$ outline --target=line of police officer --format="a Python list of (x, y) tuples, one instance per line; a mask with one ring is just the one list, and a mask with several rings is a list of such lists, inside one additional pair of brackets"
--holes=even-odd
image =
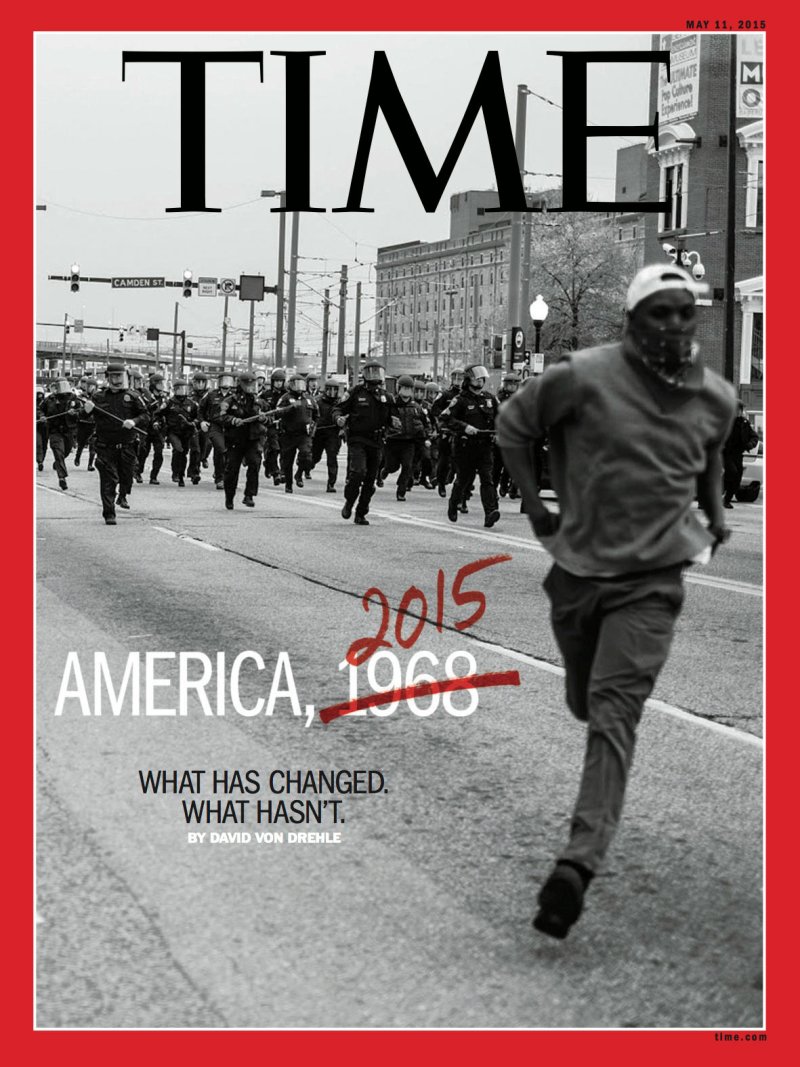
[(145, 464), (152, 450), (149, 484), (158, 486), (165, 443), (170, 444), (172, 479), (179, 487), (199, 482), (211, 456), (216, 489), (224, 490), (226, 509), (233, 510), (242, 466), (246, 469), (243, 505), (254, 507), (262, 461), (265, 473), (288, 494), (301, 487), (324, 455), (327, 469), (326, 492), (335, 493), (339, 470), (338, 457), (343, 439), (347, 441), (348, 457), (342, 517), (364, 526), (375, 489), (391, 474), (399, 470), (396, 497), (402, 502), (415, 485), (437, 490), (443, 498), (452, 482), (447, 514), (452, 523), (464, 512), (477, 477), (486, 528), (499, 520), (498, 491), (516, 496), (493, 438), (499, 401), (517, 390), (519, 376), (508, 374), (497, 397), (487, 391), (488, 371), (478, 364), (452, 374), (450, 387), (440, 393), (438, 384), (400, 376), (394, 397), (386, 391), (384, 368), (376, 360), (365, 363), (358, 383), (348, 392), (345, 375), (330, 375), (321, 392), (317, 376), (276, 368), (269, 379), (249, 371), (220, 373), (212, 389), (204, 372), (174, 382), (169, 395), (163, 373), (153, 372), (145, 384), (141, 375), (116, 362), (107, 365), (104, 385), (85, 375), (73, 386), (66, 378), (53, 382), (49, 396), (36, 392), (37, 468), (43, 470), (45, 450), (50, 446), (61, 489), (68, 488), (66, 459), (76, 445), (75, 467), (88, 445), (90, 469), (98, 469), (104, 521), (116, 525), (116, 507), (127, 509), (133, 482), (141, 482)]

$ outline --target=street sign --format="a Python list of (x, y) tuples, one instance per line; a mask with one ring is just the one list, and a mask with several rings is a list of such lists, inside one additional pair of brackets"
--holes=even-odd
[(240, 276), (239, 285), (239, 297), (240, 301), (263, 301), (264, 297), (265, 287), (264, 276), (260, 275), (243, 275)]
[(147, 341), (159, 341), (160, 332), (159, 328), (147, 328), (146, 337)]
[(156, 288), (162, 288), (166, 285), (164, 277), (112, 277), (111, 281), (112, 287), (118, 289), (137, 288), (141, 289)]
[(73, 328), (76, 333), (84, 333), (84, 321), (81, 319), (75, 319), (73, 322)]
[(230, 296), (235, 294), (236, 290), (236, 281), (232, 278), (222, 278), (219, 283), (219, 291), (225, 296)]
[(533, 364), (532, 369), (534, 374), (541, 374), (544, 370), (544, 354), (537, 352), (533, 354)]
[(217, 293), (217, 278), (212, 278), (198, 277), (198, 297), (216, 297)]

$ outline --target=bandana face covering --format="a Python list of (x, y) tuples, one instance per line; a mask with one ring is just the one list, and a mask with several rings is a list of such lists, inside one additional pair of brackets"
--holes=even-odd
[(693, 341), (696, 326), (692, 323), (681, 329), (656, 328), (646, 329), (631, 323), (628, 331), (638, 355), (653, 373), (672, 388), (680, 388), (685, 385), (687, 375), (697, 358), (698, 348)]

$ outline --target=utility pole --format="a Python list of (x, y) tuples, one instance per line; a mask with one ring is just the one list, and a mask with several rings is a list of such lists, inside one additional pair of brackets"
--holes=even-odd
[[(339, 313), (338, 332), (337, 355), (337, 373), (344, 373), (346, 368), (345, 351), (345, 332), (346, 310), (347, 288), (347, 265), (343, 264), (341, 268), (339, 300)], [(354, 366), (354, 375), (357, 372)]]
[(178, 311), (179, 305), (176, 300), (174, 310), (173, 341), (172, 364), (172, 377), (174, 381), (177, 376), (177, 342), (178, 334), (177, 330), (178, 324)]
[(286, 366), (293, 365), (295, 356), (295, 335), (296, 297), (298, 256), (299, 220), (299, 212), (292, 212), (292, 223), (288, 309), (287, 339), (286, 346)]
[[(507, 337), (513, 328), (520, 325), (520, 280), (522, 213), (515, 210), (512, 214), (511, 227), (510, 264), (509, 275)], [(524, 183), (524, 167), (526, 128), (526, 111), (528, 87), (521, 83), (517, 88), (515, 146), (520, 176), (520, 180)], [(508, 371), (512, 369), (513, 354), (509, 343), (508, 360)]]
[(64, 318), (62, 348), (62, 361), (61, 374), (63, 378), (66, 374), (66, 352), (68, 328), (68, 313), (65, 313)]
[(737, 85), (736, 34), (729, 34), (730, 47), (728, 136), (727, 155), (727, 192), (725, 264), (724, 333), (724, 377), (733, 383), (734, 377), (735, 286), (736, 265), (735, 261), (736, 245), (736, 162), (737, 148), (736, 125), (736, 91)]
[(358, 282), (356, 286), (356, 297), (355, 312), (354, 331), (355, 335), (354, 342), (354, 367), (359, 366), (360, 348), (360, 326), (361, 304), (361, 297), (362, 283)]
[(221, 357), (222, 369), (224, 372), (225, 366), (227, 340), (229, 296), (226, 294), (224, 298), (224, 305), (222, 329), (222, 346)]
[(250, 304), (249, 329), (248, 348), (248, 370), (252, 370), (253, 364), (254, 329), (254, 311), (255, 301), (251, 299)]
[(280, 192), (280, 209), (278, 261), (277, 296), (277, 305), (276, 310), (277, 320), (275, 346), (275, 367), (283, 366), (284, 291), (285, 240), (286, 230), (286, 214), (285, 210), (286, 196), (285, 190)]
[(327, 375), (328, 341), (329, 343), (329, 315), (330, 303), (329, 298), (330, 290), (325, 288), (323, 303), (323, 322), (322, 345), (321, 368), (321, 377), (324, 381)]
[(522, 319), (527, 321), (528, 309), (530, 305), (530, 275), (531, 253), (531, 215), (527, 213), (523, 217), (522, 240), (523, 244), (522, 251), (522, 269), (521, 302), (520, 310)]

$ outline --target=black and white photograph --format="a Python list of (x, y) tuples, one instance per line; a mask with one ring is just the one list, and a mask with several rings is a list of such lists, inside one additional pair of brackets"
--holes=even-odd
[(744, 33), (660, 27), (644, 32), (179, 32), (38, 32), (34, 34), (35, 518), (35, 1030), (706, 1031), (764, 1036), (764, 888), (765, 32), (755, 20)]

